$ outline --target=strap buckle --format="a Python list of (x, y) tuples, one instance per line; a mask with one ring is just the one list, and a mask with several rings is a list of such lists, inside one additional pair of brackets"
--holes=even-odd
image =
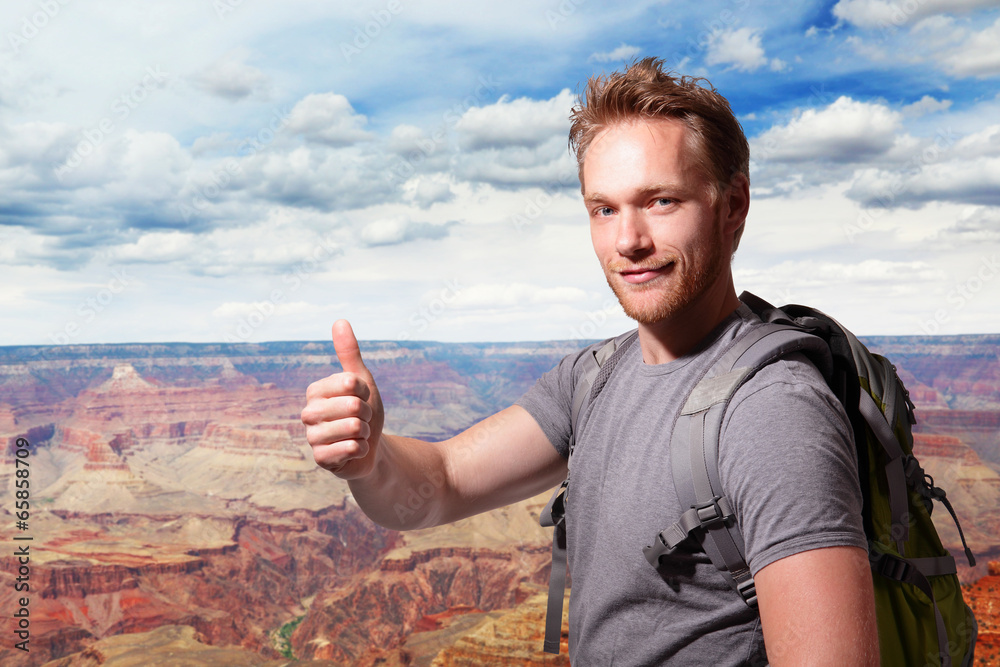
[(902, 582), (908, 581), (913, 567), (908, 561), (897, 557), (887, 553), (880, 553), (876, 555), (873, 552), (870, 556), (871, 566), (872, 570), (879, 574), (895, 581)]
[[(732, 513), (728, 505), (728, 500), (721, 496), (715, 496), (711, 500), (691, 506), (696, 512), (702, 528), (706, 529), (720, 525), (725, 525)], [(726, 503), (725, 508), (720, 504), (720, 500)]]
[(737, 590), (747, 605), (752, 608), (756, 608), (758, 605), (756, 591), (754, 581), (752, 576), (741, 582), (737, 582)]
[(569, 479), (568, 476), (554, 492), (547, 504), (539, 516), (539, 522), (542, 527), (548, 527), (559, 526), (563, 523), (565, 514), (565, 502), (566, 490), (568, 486)]
[(666, 544), (664, 537), (665, 530), (657, 534), (653, 540), (654, 544), (650, 546), (643, 547), (643, 552), (646, 559), (654, 568), (658, 568), (660, 564), (660, 558), (665, 555), (668, 555), (674, 550)]

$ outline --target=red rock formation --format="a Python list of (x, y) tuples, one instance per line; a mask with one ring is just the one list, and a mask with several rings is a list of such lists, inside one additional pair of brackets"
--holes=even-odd
[(928, 457), (938, 457), (960, 462), (970, 465), (982, 465), (982, 461), (973, 449), (956, 437), (952, 436), (923, 433), (914, 433), (913, 453), (920, 461)]
[(978, 621), (978, 637), (976, 647), (976, 665), (995, 667), (1000, 664), (1000, 562), (990, 562), (988, 574), (965, 591), (966, 599)]
[(938, 429), (955, 431), (972, 430), (984, 430), (991, 431), (1000, 429), (1000, 410), (923, 410), (917, 412), (917, 429), (921, 431), (933, 429)]
[(563, 607), (562, 652), (556, 656), (542, 651), (544, 635), (547, 595), (543, 593), (535, 595), (498, 618), (485, 620), (474, 629), (457, 639), (454, 644), (443, 649), (431, 663), (431, 667), (496, 667), (544, 665), (569, 666), (568, 649), (568, 619), (566, 613), (568, 606), (568, 592)]
[[(344, 496), (343, 486), (303, 457), (303, 428), (298, 419), (304, 386), (338, 368), (328, 343), (218, 347), (208, 353), (196, 346), (118, 346), (96, 349), (88, 356), (68, 348), (47, 348), (23, 364), (12, 350), (0, 350), (0, 437), (10, 464), (17, 436), (27, 434), (32, 444), (32, 482), (51, 484), (33, 509), (33, 659), (64, 655), (115, 633), (136, 633), (165, 624), (188, 624), (205, 643), (242, 646), (270, 656), (270, 632), (311, 608), (293, 639), (298, 656), (329, 655), (352, 664), (412, 665), (421, 642), (420, 665), (439, 653), (444, 664), (537, 664), (529, 654), (538, 645), (541, 627), (518, 581), (545, 582), (550, 554), (523, 517), (501, 516), (495, 521), (508, 527), (487, 534), (474, 527), (460, 540), (452, 533), (425, 534), (416, 543), (375, 527)], [(904, 359), (903, 377), (918, 407), (917, 453), (954, 502), (978, 554), (995, 554), (1000, 525), (993, 464), (1000, 463), (1000, 417), (995, 410), (996, 348), (973, 350), (961, 340), (947, 346), (927, 344)], [(576, 344), (455, 346), (363, 344), (399, 433), (442, 438), (509, 403)], [(11, 609), (11, 559), (0, 560), (0, 608)], [(0, 663), (16, 665), (21, 656), (0, 652)], [(91, 656), (110, 656), (102, 643)], [(11, 465), (0, 471), (0, 481), (9, 480)], [(379, 559), (392, 546), (399, 546), (388, 559)], [(110, 510), (112, 498), (127, 499)]]
[(330, 659), (353, 665), (374, 665), (387, 652), (400, 647), (408, 635), (427, 624), (427, 618), (460, 610), (490, 610), (511, 608), (519, 602), (519, 586), (528, 581), (540, 584), (545, 580), (550, 559), (549, 551), (537, 546), (524, 551), (493, 551), (485, 549), (441, 549), (431, 553), (419, 552), (357, 580), (345, 588), (327, 592), (318, 597), (291, 640), (297, 656)]
[[(9, 650), (0, 650), (0, 665), (29, 665), (79, 650), (101, 638), (123, 633), (144, 632), (166, 624), (191, 625), (212, 644), (241, 646), (268, 657), (278, 657), (270, 647), (270, 633), (292, 617), (305, 613), (301, 603), (324, 588), (372, 569), (382, 553), (392, 545), (393, 534), (374, 527), (353, 505), (312, 512), (302, 510), (286, 514), (259, 512), (255, 520), (239, 519), (232, 521), (229, 544), (205, 547), (194, 544), (164, 544), (139, 553), (126, 546), (137, 537), (123, 534), (132, 523), (140, 536), (163, 523), (165, 519), (104, 515), (103, 526), (88, 515), (61, 514), (66, 526), (75, 526), (86, 518), (92, 529), (73, 528), (64, 534), (41, 536), (32, 544), (31, 599), (31, 654), (24, 656)], [(17, 571), (16, 559), (6, 555), (0, 559), (0, 609), (16, 608), (12, 573)], [(0, 541), (11, 544), (9, 535), (0, 535)], [(198, 537), (200, 533), (183, 532), (181, 536)]]
[[(44, 667), (95, 667), (106, 664), (140, 664), (134, 660), (139, 655), (144, 663), (152, 665), (182, 664), (188, 667), (213, 667), (221, 665), (239, 665), (243, 667), (283, 667), (289, 663), (286, 659), (268, 660), (253, 652), (235, 647), (214, 647), (206, 644), (207, 638), (190, 626), (165, 625), (151, 631), (117, 636), (99, 641), (81, 652), (47, 663)], [(315, 667), (339, 667), (333, 663), (322, 661), (296, 662), (297, 665)]]

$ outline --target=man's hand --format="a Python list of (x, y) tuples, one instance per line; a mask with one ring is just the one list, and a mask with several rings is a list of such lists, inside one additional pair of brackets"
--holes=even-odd
[(349, 323), (345, 320), (339, 320), (332, 326), (332, 337), (336, 353), (343, 370), (311, 384), (306, 391), (307, 403), (301, 414), (301, 420), (306, 426), (306, 436), (318, 465), (347, 480), (361, 478), (371, 473), (375, 462), (384, 422), (384, 409), (374, 378), (363, 362), (357, 340)]

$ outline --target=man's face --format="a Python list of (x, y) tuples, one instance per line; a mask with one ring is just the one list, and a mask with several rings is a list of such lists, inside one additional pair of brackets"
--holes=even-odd
[(712, 201), (710, 183), (697, 167), (688, 142), (688, 129), (679, 122), (668, 120), (636, 121), (613, 125), (597, 136), (588, 148), (583, 167), (584, 200), (590, 219), (592, 241), (608, 282), (628, 316), (643, 324), (653, 324), (678, 314), (711, 291), (717, 291), (722, 280), (728, 284), (732, 236), (724, 234), (721, 201), (717, 211)]

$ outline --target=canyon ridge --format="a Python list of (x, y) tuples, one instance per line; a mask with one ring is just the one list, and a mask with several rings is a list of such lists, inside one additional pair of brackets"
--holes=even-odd
[[(289, 342), (253, 344), (157, 344), (0, 347), (1, 538), (6, 546), (0, 555), (1, 663), (5, 665), (162, 665), (183, 655), (185, 665), (569, 665), (566, 656), (541, 653), (552, 532), (537, 525), (548, 494), (439, 529), (395, 532), (373, 525), (355, 505), (345, 484), (314, 464), (299, 417), (307, 384), (340, 369), (330, 343)], [(862, 341), (894, 362), (916, 405), (915, 454), (955, 507), (978, 566), (965, 568), (958, 532), (946, 510), (933, 513), (944, 543), (957, 557), (966, 594), (981, 623), (976, 664), (999, 664), (1000, 645), (1000, 336), (870, 337)], [(362, 352), (383, 393), (389, 432), (427, 439), (444, 439), (514, 402), (535, 380), (583, 341), (478, 344), (362, 342)], [(24, 525), (16, 515), (17, 479), (30, 479), (29, 515)], [(19, 608), (26, 608), (30, 624), (29, 652), (15, 649)], [(28, 592), (18, 592), (18, 546), (30, 550)], [(418, 486), (407, 501), (412, 508), (424, 501)]]

